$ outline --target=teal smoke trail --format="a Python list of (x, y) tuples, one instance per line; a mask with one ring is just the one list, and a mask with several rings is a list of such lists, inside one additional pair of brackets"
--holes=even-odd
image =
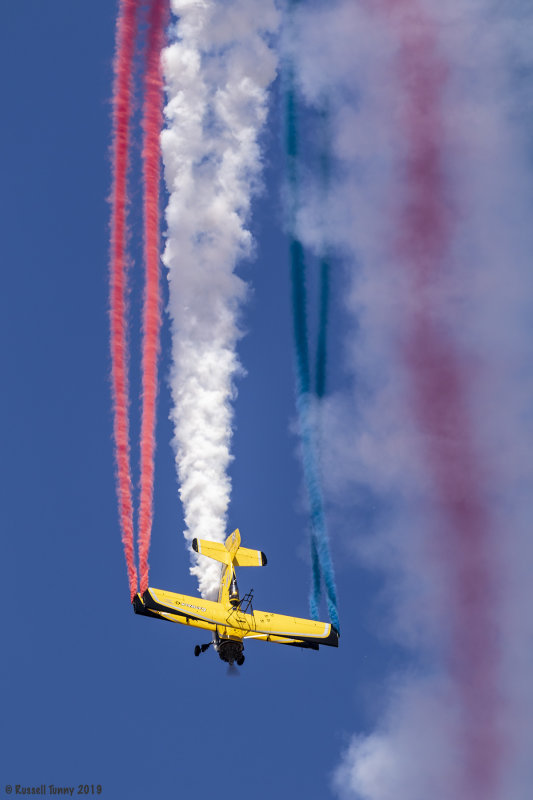
[[(322, 580), (325, 586), (328, 611), (332, 624), (339, 629), (335, 579), (329, 548), (312, 418), (312, 405), (307, 322), (307, 302), (305, 256), (302, 244), (295, 236), (295, 219), (298, 191), (297, 168), (298, 143), (296, 119), (296, 107), (291, 66), (287, 70), (285, 93), (286, 141), (289, 187), (290, 252), (293, 319), (293, 329), (296, 359), (296, 390), (304, 475), (310, 507), (311, 536), (312, 584), (310, 599), (310, 612), (313, 619), (318, 619)], [(317, 354), (317, 389), (323, 393), (325, 384), (327, 305), (327, 290), (323, 292), (324, 284), (328, 285), (328, 269), (321, 269), (321, 321)]]
[(318, 466), (318, 461), (315, 450), (311, 409), (311, 395), (302, 393), (297, 400), (297, 408), (299, 417), (304, 475), (310, 506), (310, 510), (312, 537), (311, 545), (313, 581), (310, 602), (310, 612), (318, 620), (318, 608), (321, 594), (319, 578), (323, 577), (326, 593), (326, 599), (330, 621), (340, 631), (338, 612), (335, 579), (329, 548)]
[(317, 344), (316, 359), (315, 393), (318, 399), (324, 398), (326, 387), (326, 369), (327, 347), (327, 334), (329, 299), (329, 274), (330, 268), (328, 259), (324, 256), (320, 261), (320, 288), (319, 311), (319, 327)]
[[(319, 401), (325, 396), (327, 372), (327, 337), (329, 302), (329, 279), (330, 267), (328, 258), (324, 255), (320, 258), (319, 271), (319, 319), (315, 366), (315, 397)], [(330, 604), (332, 596), (335, 600), (335, 610), (338, 629), (338, 616), (336, 606), (336, 595), (333, 568), (330, 561), (330, 556), (326, 537), (326, 550), (320, 559), (316, 543), (313, 538), (312, 549), (313, 583), (313, 590), (316, 594), (315, 586), (318, 580), (318, 594), (320, 598), (320, 562), (329, 564), (330, 571), (324, 570), (324, 579), (326, 583), (331, 572), (332, 577), (332, 587), (327, 596), (330, 616), (333, 620)], [(323, 147), (322, 163), (323, 187), (327, 185), (329, 171), (325, 147)], [(320, 420), (315, 418), (315, 426), (320, 424)], [(317, 448), (320, 452), (320, 440)], [(315, 411), (320, 412), (319, 405)]]
[[(326, 387), (327, 330), (328, 326), (329, 296), (329, 284), (330, 266), (327, 252), (323, 252), (320, 260), (319, 313), (319, 322), (315, 368), (315, 393), (318, 399), (324, 398)], [(329, 184), (330, 166), (328, 154), (328, 119), (327, 103), (321, 115), (321, 124), (322, 136), (320, 160), (321, 164), (321, 180), (323, 193), (326, 194)]]

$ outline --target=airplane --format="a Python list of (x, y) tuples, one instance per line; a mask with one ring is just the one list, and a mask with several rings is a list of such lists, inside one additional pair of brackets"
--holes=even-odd
[(222, 661), (227, 662), (232, 669), (234, 662), (240, 666), (244, 663), (244, 642), (253, 639), (318, 650), (320, 645), (338, 647), (339, 634), (336, 628), (328, 623), (254, 610), (252, 605), (253, 591), (240, 598), (235, 571), (236, 566), (265, 566), (268, 562), (263, 552), (242, 547), (239, 529), (235, 529), (223, 543), (195, 538), (192, 542), (193, 551), (223, 563), (217, 602), (149, 587), (143, 594), (137, 593), (132, 600), (134, 613), (154, 618), (166, 620), (214, 632), (212, 639), (208, 644), (196, 645), (193, 653), (198, 656), (212, 645)]

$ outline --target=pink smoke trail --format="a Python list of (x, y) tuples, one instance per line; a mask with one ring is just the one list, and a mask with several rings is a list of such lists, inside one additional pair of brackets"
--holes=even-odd
[(447, 71), (439, 57), (436, 31), (416, 0), (385, 0), (382, 5), (392, 23), (399, 26), (398, 72), (403, 92), (402, 126), (406, 149), (403, 195), (397, 221), (399, 234), (395, 253), (410, 280), (413, 308), (405, 352), (412, 390), (413, 411), (425, 444), (425, 455), (441, 516), (437, 522), (439, 569), (444, 569), (448, 595), (446, 601), (450, 613), (449, 668), (461, 704), (463, 769), (462, 790), (463, 800), (487, 800), (498, 792), (503, 746), (498, 731), (497, 654), (492, 620), (497, 600), (491, 566), (489, 511), (486, 506), (483, 466), (476, 450), (468, 408), (469, 385), (466, 365), (439, 317), (439, 294), (445, 287), (445, 270), (454, 225), (443, 171), (444, 127), (442, 100)]
[(148, 586), (148, 558), (152, 521), (157, 383), (157, 362), (159, 345), (160, 312), (159, 289), (159, 209), (160, 153), (159, 135), (162, 127), (163, 81), (160, 61), (168, 10), (168, 0), (152, 0), (149, 15), (149, 24), (144, 82), (144, 101), (143, 122), (144, 140), (143, 153), (144, 199), (144, 243), (146, 271), (143, 328), (142, 383), (143, 398), (141, 432), (141, 470), (139, 524), (139, 565), (141, 594)]
[(120, 521), (128, 575), (130, 594), (132, 598), (137, 589), (137, 573), (134, 561), (132, 494), (132, 485), (130, 467), (128, 382), (127, 373), (127, 351), (125, 310), (126, 259), (125, 254), (126, 234), (127, 179), (129, 140), (130, 131), (129, 124), (132, 101), (132, 69), (136, 30), (137, 0), (121, 0), (117, 22), (112, 106), (113, 132), (113, 164), (110, 277), (110, 311), (112, 378), (112, 390), (114, 414), (113, 423)]

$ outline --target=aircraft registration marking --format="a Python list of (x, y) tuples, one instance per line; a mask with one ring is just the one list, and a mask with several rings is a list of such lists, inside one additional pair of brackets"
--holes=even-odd
[(184, 603), (180, 601), (176, 601), (177, 605), (179, 605), (190, 608), (206, 612), (208, 610), (204, 607), (197, 606), (189, 603)]
[[(207, 608), (195, 605), (190, 603), (186, 603), (178, 600), (174, 600), (175, 606), (181, 606), (205, 612), (207, 612)], [(167, 604), (158, 597), (153, 589), (150, 590), (154, 598), (158, 603), (163, 604), (169, 605), (167, 601)]]

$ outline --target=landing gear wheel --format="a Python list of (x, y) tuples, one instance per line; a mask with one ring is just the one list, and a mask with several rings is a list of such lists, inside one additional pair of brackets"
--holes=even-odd
[(238, 666), (242, 666), (245, 660), (245, 656), (243, 655), (241, 655), (237, 660), (236, 658), (236, 662)]
[(196, 645), (194, 649), (194, 654), (197, 658), (199, 656), (202, 651), (201, 646), (197, 645)]

